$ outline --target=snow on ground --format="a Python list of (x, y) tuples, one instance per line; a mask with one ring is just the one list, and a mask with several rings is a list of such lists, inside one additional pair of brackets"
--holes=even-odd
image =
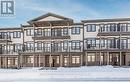
[[(88, 66), (83, 67), (67, 68), (61, 67), (56, 69), (58, 70), (38, 70), (41, 68), (24, 68), (19, 70), (15, 69), (0, 69), (0, 82), (48, 82), (46, 81), (53, 82), (51, 81), (56, 82), (58, 80), (64, 80), (64, 82), (67, 80), (70, 81), (70, 80), (74, 81), (78, 81), (81, 82), (81, 80), (83, 81), (90, 80), (115, 80), (114, 82), (119, 80), (123, 82), (128, 81), (126, 82), (130, 81), (130, 68), (125, 68), (121, 67), (117, 68), (113, 68), (112, 66)], [(109, 81), (111, 82), (113, 81)]]

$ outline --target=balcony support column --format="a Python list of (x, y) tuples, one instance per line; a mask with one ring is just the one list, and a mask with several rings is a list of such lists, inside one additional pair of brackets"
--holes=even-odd
[(52, 67), (52, 57), (50, 53), (49, 60), (49, 67)]
[[(99, 64), (101, 67), (101, 52), (100, 50), (99, 53)], [(99, 49), (101, 50), (101, 36), (98, 37), (100, 37), (99, 42)]]
[(107, 52), (107, 65), (109, 65), (109, 52)]
[(20, 55), (20, 66), (23, 67), (23, 57), (24, 56)]
[(122, 66), (122, 54), (120, 50), (120, 66)]
[(80, 58), (81, 62), (80, 60), (81, 67), (83, 64), (83, 54), (81, 54)]
[(8, 66), (8, 59), (9, 58), (5, 57), (4, 62), (4, 67), (7, 68)]
[(6, 40), (6, 53), (4, 54), (8, 54), (8, 49), (7, 51), (8, 47), (8, 42)]
[[(35, 38), (35, 23), (32, 23), (33, 27), (33, 35)], [(33, 44), (33, 52), (35, 52), (35, 39), (34, 37)], [(33, 68), (35, 65), (35, 54), (33, 54)]]
[[(121, 33), (119, 37), (120, 41), (120, 50), (122, 49), (121, 38)], [(121, 50), (120, 53), (120, 66), (122, 65), (121, 61), (122, 63), (121, 53), (122, 55)]]
[(41, 64), (40, 57), (40, 53), (39, 56), (39, 68), (40, 66), (40, 62)]
[(87, 67), (88, 63), (87, 60), (88, 62), (87, 52), (85, 54), (86, 65)]
[(99, 52), (99, 54), (100, 64), (99, 64), (101, 67), (101, 52)]
[(61, 54), (60, 57), (60, 67), (62, 67), (63, 61), (63, 54)]
[(35, 57), (33, 53), (33, 68), (35, 65)]
[(2, 63), (1, 65), (2, 59), (0, 55), (0, 68), (2, 67)]

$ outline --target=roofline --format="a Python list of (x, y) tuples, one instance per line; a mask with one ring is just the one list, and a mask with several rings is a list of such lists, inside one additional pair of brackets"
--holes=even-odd
[(83, 25), (83, 23), (81, 22), (79, 23), (74, 23), (71, 25)]
[(31, 25), (22, 25), (21, 23), (21, 27), (34, 27)]
[(88, 20), (81, 20), (81, 22), (86, 23), (99, 22), (110, 22), (123, 21), (130, 21), (130, 18), (116, 18), (114, 19), (100, 19)]
[(40, 19), (41, 18), (45, 17), (49, 15), (53, 15), (53, 16), (61, 18), (65, 20), (68, 20), (73, 21), (73, 19), (69, 18), (59, 15), (52, 13), (49, 12), (49, 13), (42, 15), (31, 20), (27, 21), (30, 25), (31, 22), (33, 22)]
[(0, 30), (21, 30), (21, 27), (16, 27), (10, 28), (12, 27), (6, 28), (2, 27), (4, 28), (0, 28)]

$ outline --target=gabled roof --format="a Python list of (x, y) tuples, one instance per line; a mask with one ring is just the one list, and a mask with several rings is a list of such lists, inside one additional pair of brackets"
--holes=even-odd
[(45, 18), (50, 16), (61, 19), (67, 21), (73, 21), (73, 19), (62, 16), (52, 13), (49, 13), (45, 14), (36, 18), (32, 19), (33, 20), (28, 21), (28, 23), (38, 21)]
[(86, 21), (86, 23), (99, 22), (111, 22), (124, 21), (130, 21), (130, 18), (117, 18), (113, 19), (100, 19), (88, 20), (83, 20), (81, 21), (85, 23)]

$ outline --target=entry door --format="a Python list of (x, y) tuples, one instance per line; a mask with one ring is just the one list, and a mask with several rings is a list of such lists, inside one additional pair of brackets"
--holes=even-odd
[(119, 66), (119, 54), (117, 53), (111, 53), (110, 56), (110, 61), (111, 65), (117, 66), (118, 64)]

